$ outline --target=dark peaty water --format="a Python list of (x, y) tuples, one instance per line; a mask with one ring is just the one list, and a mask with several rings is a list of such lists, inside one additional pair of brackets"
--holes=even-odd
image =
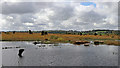
[[(102, 45), (98, 45), (96, 46), (92, 44), (90, 46), (86, 47), (83, 45), (78, 46), (78, 45), (71, 44), (67, 43), (62, 43), (58, 45), (60, 46), (55, 46), (52, 44), (33, 45), (32, 42), (1, 42), (0, 43), (2, 43), (2, 48), (3, 46), (2, 53), (2, 62), (3, 66), (117, 66), (118, 64), (118, 46)], [(18, 55), (19, 49), (25, 49), (25, 50), (22, 55), (24, 56), (21, 59)]]

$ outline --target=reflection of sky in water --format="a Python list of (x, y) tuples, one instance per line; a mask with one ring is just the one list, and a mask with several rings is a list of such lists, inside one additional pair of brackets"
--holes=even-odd
[[(9, 66), (49, 66), (47, 65), (56, 66), (117, 66), (118, 64), (118, 56), (117, 54), (118, 50), (118, 46), (112, 46), (108, 45), (110, 46), (103, 45), (93, 46), (93, 44), (89, 45), (91, 46), (86, 47), (83, 45), (75, 45), (67, 43), (66, 44), (60, 43), (59, 46), (55, 46), (52, 44), (42, 44), (41, 46), (39, 45), (33, 45), (32, 42), (3, 42), (3, 47), (10, 46), (17, 47), (15, 46), (19, 46), (26, 49), (25, 50), (23, 58), (19, 58), (17, 55), (19, 48), (9, 49), (3, 49), (3, 55), (2, 53), (3, 59), (3, 65), (7, 66), (11, 65)], [(112, 53), (115, 52), (115, 54)], [(12, 63), (9, 63), (10, 62)]]

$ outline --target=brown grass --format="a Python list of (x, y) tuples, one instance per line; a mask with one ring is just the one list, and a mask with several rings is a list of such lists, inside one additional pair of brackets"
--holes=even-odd
[(120, 42), (119, 41), (115, 41), (108, 40), (104, 41), (106, 43), (104, 44), (111, 45), (120, 45)]
[[(120, 44), (116, 42), (118, 41), (114, 41), (115, 40), (120, 39), (120, 37), (117, 35), (108, 35), (110, 36), (106, 35), (101, 35), (103, 36), (97, 35), (98, 36), (92, 35), (77, 35), (63, 34), (54, 34), (42, 35), (39, 33), (35, 33), (31, 34), (27, 33), (23, 33), (17, 32), (14, 34), (11, 32), (7, 33), (9, 34), (2, 33), (1, 35), (3, 36), (0, 37), (1, 39), (0, 40), (7, 41), (32, 41), (39, 40), (44, 41), (46, 39), (50, 40), (52, 42), (68, 42), (72, 43), (76, 41), (84, 40), (107, 40), (107, 41), (105, 41), (105, 43), (109, 44), (113, 44), (113, 42), (116, 46), (116, 44), (118, 45)], [(112, 41), (108, 41), (109, 40), (114, 40), (111, 42)]]

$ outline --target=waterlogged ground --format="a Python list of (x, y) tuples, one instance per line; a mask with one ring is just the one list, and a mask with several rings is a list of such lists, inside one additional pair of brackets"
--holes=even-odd
[[(100, 45), (94, 46), (96, 45), (92, 44), (91, 45), (86, 47), (87, 46), (81, 45), (77, 45), (66, 43), (60, 43), (59, 46), (52, 44), (46, 44), (36, 45), (32, 44), (33, 42), (0, 42), (1, 43), (2, 43), (2, 65), (5, 66), (117, 66), (118, 64), (118, 46), (108, 45)], [(18, 50), (22, 48), (26, 49), (25, 50), (23, 54), (23, 57), (21, 58), (16, 54), (18, 54)]]

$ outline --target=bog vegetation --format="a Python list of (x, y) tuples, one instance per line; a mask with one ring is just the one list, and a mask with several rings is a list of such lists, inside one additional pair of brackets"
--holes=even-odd
[[(66, 43), (74, 43), (76, 41), (90, 41), (101, 40), (105, 42), (106, 44), (111, 45), (119, 45), (120, 42), (118, 40), (120, 39), (119, 35), (119, 31), (111, 31), (113, 30), (109, 31), (111, 30), (105, 31), (106, 30), (102, 31), (101, 30), (85, 31), (82, 32), (78, 31), (34, 31), (28, 30), (30, 31), (17, 31), (1, 32), (0, 34), (3, 36), (0, 36), (0, 40), (3, 41), (47, 41), (47, 43), (61, 43), (59, 42)], [(48, 42), (49, 41), (51, 42)]]

